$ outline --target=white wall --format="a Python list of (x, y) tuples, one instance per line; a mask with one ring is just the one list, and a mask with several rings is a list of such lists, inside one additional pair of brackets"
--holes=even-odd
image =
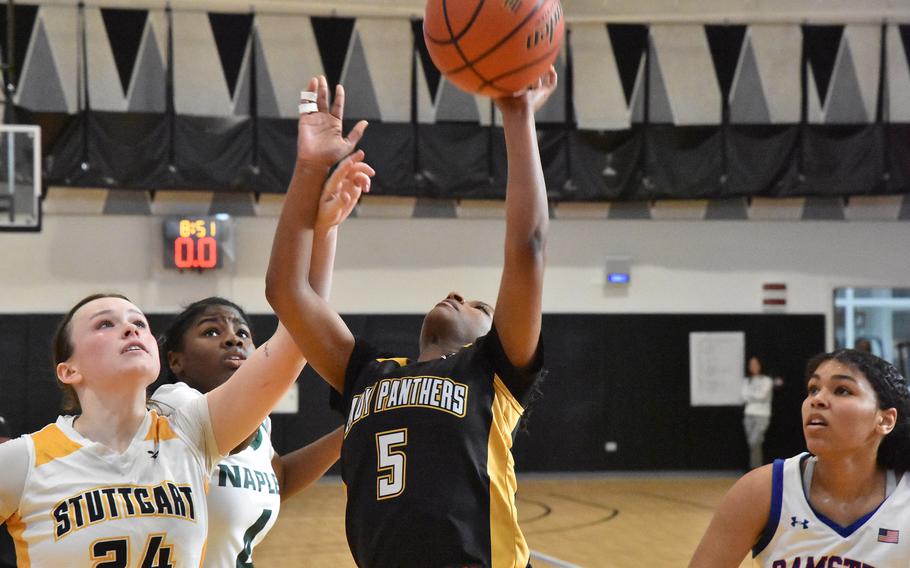
[[(824, 313), (831, 323), (833, 287), (840, 286), (910, 286), (910, 222), (736, 222), (556, 220), (551, 222), (544, 308), (547, 312), (682, 313), (760, 313), (763, 282), (786, 282), (789, 313)], [(0, 233), (0, 313), (62, 312), (82, 296), (101, 289), (124, 292), (148, 312), (174, 311), (183, 303), (211, 294), (227, 295), (253, 312), (269, 311), (262, 292), (275, 218), (238, 218), (238, 262), (232, 267), (208, 274), (170, 272), (162, 269), (160, 219), (154, 217), (65, 215), (45, 217), (42, 233)], [(422, 313), (452, 288), (469, 296), (495, 301), (499, 277), (503, 223), (501, 219), (362, 219), (350, 219), (342, 229), (332, 301), (339, 311), (351, 313)], [(603, 283), (604, 259), (613, 254), (633, 257), (632, 284), (626, 289), (606, 289)]]

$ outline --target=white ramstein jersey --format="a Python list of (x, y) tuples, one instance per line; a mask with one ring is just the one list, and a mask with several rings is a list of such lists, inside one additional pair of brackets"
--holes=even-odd
[(775, 460), (773, 467), (772, 498), (768, 525), (759, 542), (753, 550), (754, 566), (764, 568), (906, 568), (910, 566), (910, 475), (904, 474), (894, 490), (877, 509), (859, 519), (847, 527), (842, 527), (811, 508), (803, 488), (800, 463), (810, 455), (805, 453), (786, 460)]
[(83, 437), (73, 429), (73, 416), (61, 416), (55, 423), (25, 437), (29, 455), (29, 467), (18, 509), (6, 520), (16, 545), (19, 568), (36, 567), (99, 568), (196, 567), (201, 565), (205, 549), (208, 523), (205, 493), (210, 471), (219, 458), (206, 408), (165, 418), (152, 411), (148, 412), (127, 450), (121, 454)]
[[(225, 457), (214, 469), (210, 480), (207, 498), (209, 514), (209, 536), (204, 567), (211, 568), (252, 566), (254, 547), (261, 542), (276, 521), (280, 506), (279, 486), (271, 461), (275, 453), (270, 440), (271, 421), (267, 419), (260, 427), (248, 447), (236, 454)], [(193, 398), (203, 396), (198, 392), (182, 382), (172, 385), (164, 385), (155, 391), (151, 398), (151, 404), (163, 414), (168, 414)]]

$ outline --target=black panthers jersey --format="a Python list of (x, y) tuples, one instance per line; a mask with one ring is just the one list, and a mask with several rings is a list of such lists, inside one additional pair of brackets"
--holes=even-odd
[(402, 358), (385, 358), (359, 338), (348, 363), (342, 405), (347, 417), (341, 461), (347, 492), (346, 533), (355, 560), (360, 567), (527, 567), (530, 553), (518, 524), (515, 502), (516, 482), (511, 446), (513, 433), (532, 389), (542, 374), (542, 348), (528, 372), (510, 365), (494, 328), (490, 333), (448, 357), (416, 363)]

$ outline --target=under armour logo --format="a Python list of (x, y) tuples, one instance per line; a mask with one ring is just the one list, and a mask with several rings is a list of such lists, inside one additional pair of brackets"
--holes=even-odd
[(152, 459), (157, 459), (159, 452), (158, 448), (154, 450), (150, 450), (146, 452), (151, 456)]
[(805, 519), (800, 521), (796, 519), (798, 518), (794, 516), (792, 517), (791, 518), (791, 527), (796, 527), (798, 524), (801, 525), (804, 530), (808, 529), (809, 521)]

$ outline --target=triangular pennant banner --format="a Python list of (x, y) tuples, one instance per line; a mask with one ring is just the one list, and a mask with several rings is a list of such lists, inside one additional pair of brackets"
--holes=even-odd
[(737, 68), (741, 53), (746, 31), (746, 25), (706, 25), (705, 30), (722, 96), (727, 100)]
[(857, 77), (856, 68), (849, 45), (846, 45), (839, 65), (830, 85), (830, 93), (825, 115), (825, 123), (865, 123), (869, 121)]
[(630, 24), (608, 24), (607, 28), (627, 103), (631, 103), (633, 92), (641, 61), (648, 43), (648, 29), (646, 25)]
[(252, 28), (253, 14), (230, 14), (208, 13), (209, 18), (226, 81), (232, 98), (235, 92), (240, 69), (248, 46), (250, 33)]
[[(38, 9), (38, 5), (26, 5), (16, 4), (14, 8), (14, 55), (13, 59), (15, 76), (20, 77), (24, 61), (33, 31)], [(0, 49), (4, 63), (8, 63), (7, 44), (7, 32), (8, 28), (7, 9), (3, 8), (0, 12)], [(8, 71), (4, 68), (3, 75), (6, 82), (10, 81)]]
[(732, 92), (730, 96), (730, 119), (732, 123), (751, 124), (765, 124), (770, 123), (771, 119), (769, 107), (766, 98), (753, 46), (750, 40), (745, 46), (735, 83), (732, 87)]
[[(264, 54), (261, 36), (257, 25), (251, 36), (251, 45), (254, 46), (253, 52), (246, 62), (242, 65), (233, 97), (234, 101), (234, 114), (242, 116), (250, 114), (252, 86), (251, 74), (255, 68), (256, 100), (256, 111), (259, 116), (277, 118), (281, 117), (270, 73), (268, 63)], [(255, 67), (250, 63), (255, 59)]]
[(61, 112), (67, 112), (69, 109), (63, 84), (53, 55), (51, 46), (44, 23), (39, 19), (36, 27), (29, 57), (27, 62), (28, 67), (22, 75), (18, 95), (18, 104), (34, 111)]
[(148, 15), (148, 10), (137, 10), (101, 8), (100, 12), (102, 17), (116, 65), (123, 92), (127, 93), (138, 55)]
[(381, 113), (360, 37), (356, 36), (354, 40), (344, 77), (342, 79), (344, 84), (350, 88), (346, 90), (345, 107), (345, 114), (351, 118), (366, 119), (381, 119)]
[(906, 57), (908, 64), (910, 64), (910, 25), (898, 25), (899, 32), (901, 37)]
[(651, 61), (649, 65), (650, 74), (649, 85), (650, 94), (649, 101), (649, 112), (648, 119), (650, 123), (667, 124), (674, 124), (674, 117), (659, 57), (652, 43), (650, 50)]
[(441, 74), (437, 68), (433, 63), (428, 52), (423, 34), (423, 20), (412, 20), (412, 29), (416, 45), (421, 60), (425, 78), (430, 92), (431, 99), (435, 101), (441, 80)]
[(355, 20), (351, 18), (314, 17), (310, 19), (318, 46), (322, 63), (329, 85), (339, 84), (354, 27)]
[(818, 93), (819, 100), (824, 108), (827, 97), (829, 87), (843, 34), (844, 27), (840, 25), (805, 25), (803, 29), (803, 47), (814, 77)]
[(479, 122), (480, 116), (474, 96), (463, 91), (447, 80), (442, 80), (436, 100), (436, 122), (448, 121)]
[(274, 87), (272, 82), (271, 75), (268, 64), (264, 55), (264, 49), (262, 45), (260, 36), (258, 32), (253, 36), (256, 43), (256, 72), (258, 113), (262, 116), (273, 117), (277, 118), (281, 116)]
[(136, 59), (132, 92), (128, 94), (127, 108), (131, 112), (164, 112), (166, 108), (166, 78), (165, 63), (159, 50), (154, 26), (150, 26), (144, 42), (140, 47)]

